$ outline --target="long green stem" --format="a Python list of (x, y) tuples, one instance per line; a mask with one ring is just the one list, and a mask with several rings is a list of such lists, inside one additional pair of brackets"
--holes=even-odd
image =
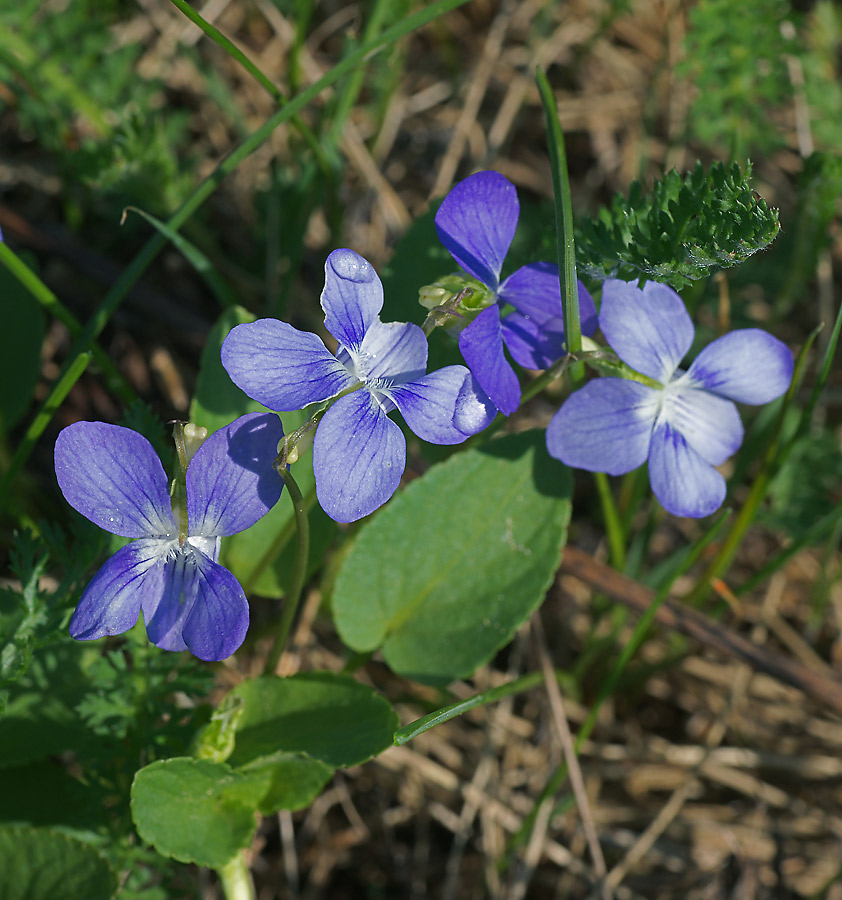
[(264, 667), (265, 674), (274, 674), (290, 632), (300, 601), (307, 574), (310, 538), (307, 506), (299, 486), (285, 465), (281, 464), (275, 467), (284, 481), (293, 505), (297, 534), (296, 562), (292, 584), (286, 596), (278, 631)]
[(238, 852), (228, 863), (216, 870), (219, 878), (225, 900), (255, 900), (255, 892), (253, 882), (242, 852)]
[[(82, 325), (76, 317), (6, 243), (0, 241), (0, 261), (20, 283), (46, 311), (63, 323), (74, 338), (82, 332)], [(124, 403), (129, 404), (135, 400), (137, 395), (125, 378), (99, 344), (94, 342), (90, 347), (94, 360), (102, 369), (110, 388)]]
[(621, 572), (624, 568), (626, 559), (625, 534), (607, 474), (596, 472), (593, 477), (597, 487), (602, 509), (611, 562), (612, 566)]
[(78, 379), (88, 366), (93, 356), (89, 351), (76, 357), (73, 364), (54, 386), (38, 413), (27, 430), (0, 484), (0, 509), (3, 508), (8, 490), (20, 471), (26, 459), (52, 418), (54, 414)]
[[(582, 341), (576, 268), (572, 204), (563, 133), (560, 123), (554, 94), (544, 72), (538, 68), (535, 75), (545, 114), (554, 196), (557, 253), (567, 349), (569, 353), (578, 353), (582, 348)], [(584, 368), (581, 363), (574, 363), (571, 367), (571, 378), (575, 386), (584, 380)]]
[[(316, 82), (298, 94), (220, 162), (215, 170), (203, 180), (166, 224), (171, 230), (178, 230), (206, 200), (223, 180), (246, 158), (258, 149), (278, 127), (292, 118), (323, 91), (351, 72), (369, 56), (447, 12), (465, 4), (469, 0), (438, 0), (392, 26), (375, 39), (351, 53)], [(87, 352), (130, 290), (167, 243), (167, 239), (157, 232), (143, 247), (108, 292), (73, 344), (60, 377), (69, 391), (75, 381), (71, 373), (76, 372), (76, 379), (82, 373), (75, 368), (79, 355)], [(13, 463), (19, 471), (31, 452), (33, 444), (20, 447)], [(41, 406), (39, 417), (47, 410), (46, 404)]]

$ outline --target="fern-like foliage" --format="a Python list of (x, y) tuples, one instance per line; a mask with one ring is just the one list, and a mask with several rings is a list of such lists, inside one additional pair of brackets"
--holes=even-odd
[(684, 175), (672, 170), (645, 195), (639, 182), (633, 182), (628, 199), (618, 194), (597, 218), (580, 221), (577, 236), (577, 260), (580, 271), (599, 279), (613, 278), (654, 280), (679, 289), (720, 269), (735, 266), (769, 245), (780, 229), (778, 211), (770, 207), (749, 185), (751, 166), (742, 171), (738, 165), (714, 164), (708, 171), (698, 162), (694, 169)]

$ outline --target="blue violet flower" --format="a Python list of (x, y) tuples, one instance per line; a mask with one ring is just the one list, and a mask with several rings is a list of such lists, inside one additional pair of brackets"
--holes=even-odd
[(599, 321), (603, 334), (619, 358), (637, 372), (658, 383), (659, 387), (615, 377), (598, 378), (571, 395), (552, 419), (546, 434), (549, 453), (571, 467), (615, 475), (625, 474), (648, 461), (650, 482), (655, 496), (666, 510), (678, 516), (702, 517), (713, 513), (725, 500), (726, 482), (714, 467), (724, 463), (741, 445), (744, 432), (734, 401), (755, 405), (765, 404), (784, 394), (791, 381), (794, 364), (790, 350), (780, 341), (758, 328), (737, 330), (720, 337), (704, 348), (686, 371), (678, 367), (694, 340), (694, 327), (679, 295), (667, 286), (648, 281), (642, 290), (635, 284), (610, 279), (604, 283)]
[(278, 416), (266, 412), (243, 416), (206, 439), (188, 462), (180, 491), (177, 479), (172, 492), (161, 461), (146, 438), (128, 428), (99, 422), (78, 422), (61, 430), (55, 445), (55, 467), (59, 486), (70, 505), (108, 533), (134, 539), (108, 559), (84, 591), (70, 622), (70, 634), (80, 641), (126, 632), (135, 624), (142, 609), (149, 639), (161, 649), (176, 651), (187, 649), (203, 660), (221, 660), (231, 655), (241, 644), (248, 630), (249, 612), (246, 596), (233, 574), (218, 563), (220, 538), (246, 530), (269, 511), (281, 495), (282, 481), (272, 467), (283, 432)]
[[(464, 359), (484, 390), (502, 413), (510, 416), (520, 404), (521, 392), (516, 373), (504, 355), (504, 342), (513, 359), (524, 368), (545, 369), (563, 355), (564, 327), (558, 267), (550, 262), (531, 263), (518, 269), (501, 283), (500, 276), (502, 266), (515, 234), (519, 216), (519, 204), (515, 186), (497, 171), (483, 171), (470, 176), (457, 184), (444, 199), (434, 219), (439, 238), (461, 268), (491, 291), (495, 300), (459, 333), (459, 346)], [(597, 319), (593, 299), (579, 280), (578, 293), (582, 334), (591, 335), (596, 329)], [(509, 304), (515, 309), (501, 318), (501, 307)]]
[(342, 248), (331, 253), (325, 264), (325, 286), (321, 296), (326, 328), (339, 342), (335, 357), (316, 336), (274, 319), (262, 319), (234, 327), (222, 345), (222, 363), (232, 379), (247, 395), (273, 410), (299, 410), (311, 404), (337, 398), (320, 417), (312, 446), (317, 496), (323, 509), (338, 522), (351, 522), (369, 514), (388, 500), (397, 488), (405, 467), (406, 443), (401, 428), (387, 417), (397, 407), (410, 429), (425, 441), (437, 444), (457, 444), (486, 427), (495, 413), (465, 366), (451, 366), (426, 374), (428, 344), (421, 328), (411, 323), (383, 323), (378, 316), (383, 305), (382, 283), (370, 263), (353, 251)]

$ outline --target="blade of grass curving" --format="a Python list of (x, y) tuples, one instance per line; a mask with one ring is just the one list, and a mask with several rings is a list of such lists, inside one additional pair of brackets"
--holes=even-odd
[(238, 299), (229, 284), (217, 273), (204, 253), (182, 235), (152, 215), (134, 206), (127, 206), (123, 212), (123, 220), (128, 211), (137, 213), (147, 221), (176, 247), (202, 277), (223, 308), (231, 307), (237, 304)]
[(543, 684), (543, 672), (532, 672), (510, 682), (477, 694), (467, 699), (456, 702), (424, 716), (395, 731), (394, 742), (399, 747), (428, 730), (479, 706), (498, 701), (508, 696), (529, 690)]
[[(376, 40), (357, 49), (341, 61), (321, 78), (293, 98), (219, 163), (214, 171), (202, 181), (166, 224), (176, 232), (204, 202), (228, 174), (265, 142), (277, 127), (288, 121), (324, 90), (352, 71), (370, 55), (384, 48), (443, 14), (468, 2), (468, 0), (438, 0), (384, 31)], [(156, 233), (142, 248), (108, 292), (73, 344), (59, 380), (69, 378), (79, 356), (87, 351), (131, 289), (168, 241), (162, 234)], [(9, 470), (20, 471), (33, 447), (22, 443), (17, 449)], [(0, 498), (7, 482), (5, 478), (0, 487)], [(37, 415), (41, 416), (47, 408), (45, 403)]]
[(77, 355), (72, 364), (54, 386), (38, 413), (27, 430), (0, 484), (0, 510), (4, 507), (9, 487), (17, 476), (24, 462), (63, 401), (78, 379), (88, 366), (93, 354), (88, 351)]
[[(5, 242), (0, 242), (0, 261), (46, 311), (64, 324), (74, 338), (82, 332), (82, 325), (74, 315), (14, 251)], [(92, 342), (91, 349), (94, 361), (101, 367), (109, 388), (126, 406), (137, 399), (137, 394), (107, 354), (98, 343)]]
[[(342, 89), (337, 91), (337, 99), (331, 124), (327, 136), (329, 141), (335, 145), (339, 143), (345, 122), (355, 104), (361, 90), (366, 73), (366, 66), (359, 66), (351, 75)], [(363, 36), (363, 43), (367, 43), (373, 40), (380, 31), (387, 14), (393, 5), (389, 0), (375, 0), (373, 7), (368, 18)]]
[[(572, 204), (563, 133), (559, 119), (555, 97), (544, 72), (537, 68), (535, 76), (545, 113), (554, 195), (557, 252), (567, 349), (569, 353), (579, 353), (582, 348), (581, 324), (578, 297)], [(577, 386), (584, 378), (584, 366), (580, 363), (575, 363), (570, 367), (572, 383)]]
[[(596, 699), (576, 737), (575, 746), (577, 752), (589, 737), (595, 726), (603, 703), (613, 692), (625, 668), (642, 644), (661, 604), (666, 600), (675, 581), (695, 564), (718, 533), (731, 514), (730, 510), (725, 510), (660, 588), (646, 612), (638, 621), (629, 640), (602, 685)], [(534, 826), (538, 810), (544, 801), (558, 792), (567, 776), (567, 766), (563, 762), (555, 771), (519, 828), (512, 836), (499, 864), (501, 868), (507, 867), (513, 851), (527, 841)]]
[[(279, 87), (229, 39), (219, 31), (216, 27), (206, 20), (184, 0), (170, 0), (187, 18), (195, 24), (212, 40), (243, 67), (269, 94), (282, 107), (288, 102)], [(291, 118), (291, 123), (302, 136), (315, 156), (325, 168), (329, 165), (327, 158), (322, 149), (317, 137), (307, 124), (296, 115)]]
[(780, 462), (782, 453), (789, 450), (781, 447), (781, 436), (786, 414), (793, 401), (804, 374), (808, 353), (820, 329), (814, 329), (803, 346), (796, 360), (792, 380), (783, 400), (774, 432), (769, 440), (758, 474), (752, 484), (748, 495), (721, 547), (694, 587), (683, 600), (691, 607), (699, 605), (709, 592), (712, 579), (723, 577), (729, 567), (768, 490), (772, 477)]

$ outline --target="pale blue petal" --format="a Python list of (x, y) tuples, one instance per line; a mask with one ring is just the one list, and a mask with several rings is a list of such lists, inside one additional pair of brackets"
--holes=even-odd
[(203, 554), (197, 554), (196, 599), (183, 625), (183, 639), (191, 653), (201, 659), (209, 661), (222, 660), (232, 655), (242, 644), (249, 626), (249, 606), (242, 588), (232, 573)]
[(135, 541), (122, 548), (106, 561), (85, 589), (70, 622), (69, 631), (76, 640), (91, 640), (110, 635), (121, 634), (133, 627), (137, 621), (142, 604), (146, 602), (157, 603), (164, 590), (164, 562), (168, 549), (173, 545), (172, 541), (149, 538)]
[(552, 419), (547, 429), (546, 440), (549, 454), (571, 467), (614, 475), (624, 474), (642, 465), (647, 459), (652, 431), (657, 410), (658, 391), (638, 383), (616, 378), (602, 378), (590, 382), (569, 397)]
[(742, 403), (758, 405), (767, 403), (782, 395), (790, 385), (794, 367), (793, 354), (782, 342), (760, 329), (744, 329), (731, 332), (719, 338), (703, 349), (689, 369), (688, 376), (708, 390)]
[(391, 390), (389, 394), (412, 431), (424, 440), (437, 444), (454, 444), (463, 442), (469, 435), (463, 428), (479, 424), (482, 418), (487, 418), (482, 427), (488, 424), (488, 406), (481, 404), (476, 394), (464, 383), (472, 377), (468, 369), (462, 366), (449, 366), (431, 373), (417, 380)]
[(383, 323), (377, 318), (370, 325), (364, 340), (358, 349), (348, 351), (359, 380), (369, 379), (373, 382), (381, 378), (385, 382), (398, 384), (423, 376), (426, 371), (428, 347), (426, 337), (420, 327), (411, 323)]
[(271, 509), (279, 499), (283, 483), (273, 466), (283, 434), (281, 422), (277, 415), (270, 413), (253, 413), (242, 417), (208, 437), (191, 460), (186, 475), (188, 522), (188, 534), (208, 536), (233, 535), (250, 527)]
[(260, 319), (254, 322), (237, 325), (228, 335), (222, 345), (221, 362), (234, 383), (248, 396), (269, 408), (280, 411), (299, 410), (311, 403), (318, 402), (337, 395), (355, 381), (347, 369), (331, 354), (315, 334), (300, 331), (288, 324), (275, 319)]
[(348, 248), (332, 251), (325, 264), (325, 284), (321, 297), (321, 304), (325, 314), (325, 325), (332, 335), (347, 349), (357, 348), (362, 342), (369, 327), (378, 315), (383, 305), (383, 291), (381, 281), (371, 264), (358, 254)]
[(499, 306), (495, 305), (484, 310), (459, 334), (459, 346), (463, 357), (482, 388), (504, 415), (511, 415), (519, 406), (521, 394), (520, 384), (514, 371), (504, 354)]
[(466, 435), (471, 436), (485, 429), (497, 415), (497, 408), (481, 387), (473, 374), (468, 371), (457, 398), (454, 420), (454, 425)]
[(652, 489), (659, 502), (666, 510), (674, 515), (699, 518), (712, 514), (722, 505), (726, 495), (726, 484), (724, 478), (691, 447), (680, 433), (665, 423), (656, 428), (653, 434), (649, 459), (649, 473)]
[(460, 266), (468, 273), (496, 291), (503, 262), (513, 239), (519, 215), (519, 204), (515, 187), (502, 175), (493, 171), (483, 171), (470, 176), (457, 184), (444, 199), (435, 217), (436, 229), (440, 240)]
[(599, 318), (599, 324), (609, 344), (619, 357), (633, 369), (663, 383), (669, 380), (692, 345), (694, 330), (691, 319), (679, 295), (666, 285), (648, 281), (642, 291), (634, 282), (609, 280), (604, 283)]
[(327, 514), (339, 522), (351, 522), (368, 515), (388, 500), (397, 488), (405, 467), (406, 443), (400, 428), (388, 418), (367, 389), (363, 388), (340, 399), (326, 412), (318, 427), (314, 440), (313, 458), (317, 495), (320, 504)]
[(664, 421), (683, 436), (689, 445), (708, 463), (715, 466), (721, 464), (736, 452), (743, 440), (744, 432), (738, 411), (733, 402), (693, 386), (687, 374), (677, 381), (669, 385), (664, 393), (663, 412), (658, 424)]
[(78, 422), (63, 429), (55, 442), (55, 466), (58, 483), (66, 499), (77, 511), (108, 532), (130, 538), (159, 537), (176, 533), (170, 502), (168, 480), (158, 456), (147, 439), (131, 429), (100, 422)]

